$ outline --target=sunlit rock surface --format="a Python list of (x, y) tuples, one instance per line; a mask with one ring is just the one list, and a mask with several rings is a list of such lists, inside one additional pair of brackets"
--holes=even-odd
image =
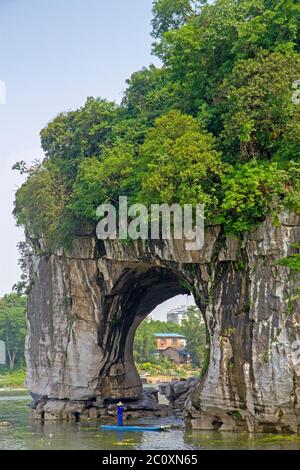
[(134, 364), (132, 352), (133, 339), (137, 326), (158, 304), (178, 294), (192, 292), (206, 322), (208, 337), (207, 351), (209, 357), (202, 378), (187, 399), (184, 409), (186, 425), (197, 429), (292, 431), (299, 431), (300, 417), (300, 359), (297, 355), (297, 342), (300, 338), (300, 302), (295, 293), (300, 284), (299, 275), (275, 264), (277, 260), (294, 252), (293, 244), (300, 242), (300, 219), (293, 214), (281, 214), (279, 224), (268, 219), (257, 229), (240, 240), (225, 237), (220, 227), (207, 227), (204, 248), (198, 252), (186, 252), (182, 241), (137, 242), (125, 244), (115, 241), (99, 242), (92, 233), (83, 230), (76, 238), (71, 253), (46, 253), (45, 247), (34, 245), (35, 254), (31, 259), (32, 282), (29, 295), (28, 312), (29, 333), (26, 344), (26, 355), (28, 367), (27, 386), (36, 399), (36, 413), (55, 415), (54, 408), (71, 407), (79, 401), (94, 403), (110, 403), (116, 400), (139, 400), (142, 396), (142, 385)]

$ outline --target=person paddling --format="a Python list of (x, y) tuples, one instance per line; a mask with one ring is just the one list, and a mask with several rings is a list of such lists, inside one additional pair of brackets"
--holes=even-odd
[(124, 422), (124, 406), (122, 402), (119, 402), (117, 405), (117, 410), (118, 426), (123, 426)]

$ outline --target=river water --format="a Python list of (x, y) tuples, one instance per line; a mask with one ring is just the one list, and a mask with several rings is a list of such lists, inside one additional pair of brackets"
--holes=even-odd
[(9, 449), (19, 450), (24, 449), (41, 450), (45, 449), (70, 450), (128, 450), (132, 449), (155, 450), (179, 450), (208, 449), (212, 450), (229, 449), (256, 449), (273, 450), (277, 449), (284, 450), (300, 450), (300, 436), (263, 434), (251, 435), (244, 433), (228, 433), (184, 430), (182, 420), (178, 418), (150, 419), (136, 420), (136, 424), (160, 425), (164, 424), (175, 425), (176, 429), (160, 433), (152, 432), (114, 432), (100, 431), (99, 424), (92, 422), (71, 423), (46, 421), (44, 424), (30, 417), (29, 398), (24, 392), (0, 392), (0, 421), (10, 421), (11, 427), (0, 427), (0, 450)]

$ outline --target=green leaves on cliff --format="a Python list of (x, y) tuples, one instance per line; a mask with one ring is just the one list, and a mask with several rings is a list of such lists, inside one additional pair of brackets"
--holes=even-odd
[(216, 218), (219, 223), (223, 224), (227, 233), (234, 233), (236, 234), (251, 230), (254, 225), (264, 220), (267, 215), (271, 215), (276, 216), (283, 208), (289, 208), (300, 213), (300, 163), (290, 162), (270, 161), (272, 162), (258, 161), (252, 159), (251, 161), (231, 167), (224, 175), (222, 179), (222, 194), (221, 198), (220, 211)]
[[(162, 68), (151, 66), (134, 73), (129, 80), (121, 105), (90, 97), (84, 106), (78, 110), (57, 116), (40, 134), (46, 161), (28, 170), (28, 180), (17, 192), (15, 212), (19, 224), (25, 224), (36, 237), (43, 236), (50, 246), (59, 246), (71, 239), (76, 225), (84, 220), (94, 221), (97, 206), (106, 201), (116, 202), (119, 195), (128, 195), (131, 202), (205, 203), (209, 218), (224, 225), (227, 231), (241, 233), (285, 206), (300, 212), (300, 106), (292, 102), (293, 82), (300, 79), (300, 5), (298, 0), (218, 0), (211, 5), (199, 0), (156, 0), (154, 4), (153, 33), (156, 52), (163, 61)], [(21, 163), (18, 168), (24, 172), (24, 167)]]
[(175, 203), (188, 204), (205, 203), (208, 207), (216, 203), (214, 193), (215, 189), (219, 182), (222, 171), (221, 155), (215, 148), (215, 140), (211, 134), (207, 133), (193, 117), (185, 115), (177, 111), (172, 111), (156, 120), (155, 126), (146, 134), (145, 142), (140, 148), (139, 165), (141, 169), (140, 177), (141, 183), (140, 200), (148, 204), (155, 203)]
[(300, 272), (300, 245), (295, 245), (294, 247), (296, 251), (293, 255), (289, 256), (290, 257), (283, 258), (277, 262), (278, 265), (285, 266), (294, 271)]
[(41, 164), (37, 164), (31, 169), (26, 182), (21, 187), (17, 192), (14, 212), (18, 225), (26, 225), (29, 236), (31, 236), (37, 239), (43, 237), (49, 247), (69, 246), (73, 225), (73, 219), (68, 207), (70, 197), (67, 190), (67, 182), (66, 177), (54, 163), (47, 161)]
[(285, 194), (286, 190), (287, 176), (286, 172), (279, 169), (278, 164), (252, 161), (246, 164), (237, 166), (226, 173), (223, 178), (223, 196), (221, 204), (221, 213), (218, 221), (223, 224), (227, 232), (240, 233), (251, 229), (253, 225), (264, 219), (272, 207), (278, 207), (278, 202)]
[(120, 140), (112, 147), (103, 150), (101, 160), (94, 157), (90, 157), (83, 160), (79, 164), (77, 177), (73, 187), (73, 194), (69, 206), (73, 213), (80, 217), (82, 216), (92, 220), (96, 218), (96, 209), (100, 203), (110, 202), (117, 203), (119, 195), (131, 195), (131, 191), (136, 191), (133, 184), (131, 188), (131, 182), (134, 165), (134, 146), (125, 142)]
[(293, 104), (291, 97), (292, 84), (300, 75), (300, 55), (295, 53), (283, 54), (278, 52), (270, 54), (264, 52), (254, 59), (242, 60), (237, 63), (233, 70), (223, 82), (220, 88), (224, 111), (222, 117), (221, 145), (226, 159), (233, 163), (237, 160), (243, 162), (255, 158), (263, 160), (271, 159), (273, 157), (287, 160), (300, 158), (300, 134), (299, 130), (300, 116), (300, 107)]
[(192, 117), (174, 110), (156, 120), (153, 127), (146, 132), (144, 142), (136, 152), (133, 144), (127, 143), (123, 140), (117, 140), (114, 146), (102, 150), (101, 158), (92, 157), (84, 159), (79, 164), (77, 177), (73, 187), (73, 193), (69, 207), (75, 214), (93, 219), (99, 202), (110, 202), (117, 203), (119, 195), (126, 195), (132, 200), (138, 200), (150, 205), (152, 203), (205, 203), (209, 205), (214, 204), (213, 187), (220, 183), (220, 178), (222, 171), (221, 154), (215, 150), (215, 139), (203, 129), (199, 122)]

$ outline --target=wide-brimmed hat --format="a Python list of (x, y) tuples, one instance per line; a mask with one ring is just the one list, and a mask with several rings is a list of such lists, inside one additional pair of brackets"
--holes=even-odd
[(123, 406), (123, 403), (120, 401), (121, 402), (117, 403), (117, 406)]

